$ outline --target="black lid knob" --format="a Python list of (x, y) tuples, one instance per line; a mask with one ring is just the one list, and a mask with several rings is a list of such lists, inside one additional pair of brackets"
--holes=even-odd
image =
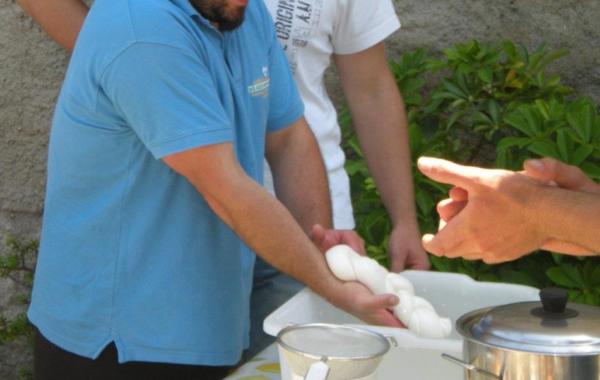
[(568, 294), (567, 290), (561, 288), (555, 287), (543, 288), (539, 293), (543, 308), (545, 312), (552, 313), (564, 313), (568, 299)]

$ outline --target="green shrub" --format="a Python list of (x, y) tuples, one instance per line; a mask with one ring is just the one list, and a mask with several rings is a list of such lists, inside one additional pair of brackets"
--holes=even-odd
[[(448, 187), (429, 180), (416, 170), (415, 159), (424, 155), (445, 158), (465, 164), (512, 169), (520, 169), (524, 160), (531, 157), (548, 156), (580, 167), (593, 179), (600, 180), (600, 118), (597, 107), (590, 98), (574, 96), (573, 90), (561, 84), (559, 76), (547, 74), (547, 66), (567, 53), (562, 50), (552, 51), (543, 46), (533, 52), (509, 42), (486, 44), (473, 41), (444, 50), (439, 58), (421, 49), (403, 54), (399, 60), (389, 63), (406, 103), (418, 218), (422, 233), (436, 231), (439, 220), (435, 208), (436, 203), (447, 196)], [(572, 300), (600, 305), (600, 259), (567, 257), (540, 251), (513, 262), (492, 266), (479, 261), (430, 257), (435, 270), (464, 273), (478, 280), (518, 283), (539, 287), (558, 285), (568, 289)], [(344, 127), (344, 143), (348, 159), (346, 167), (350, 176), (358, 231), (365, 239), (369, 254), (387, 266), (387, 239), (392, 227), (373, 181), (369, 174), (356, 138), (347, 127), (351, 122), (348, 112), (341, 112), (341, 122)]]

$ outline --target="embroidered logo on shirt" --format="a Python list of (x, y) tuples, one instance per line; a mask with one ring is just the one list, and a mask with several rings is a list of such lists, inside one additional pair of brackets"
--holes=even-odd
[(248, 91), (251, 96), (255, 97), (260, 96), (264, 97), (268, 96), (269, 92), (270, 80), (268, 67), (263, 65), (262, 70), (263, 77), (256, 79), (252, 85), (248, 86)]

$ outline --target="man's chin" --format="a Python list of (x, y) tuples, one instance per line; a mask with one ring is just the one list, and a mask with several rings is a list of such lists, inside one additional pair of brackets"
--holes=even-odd
[(237, 11), (235, 17), (229, 17), (223, 20), (220, 20), (219, 25), (219, 29), (222, 31), (230, 31), (235, 29), (239, 27), (243, 23), (245, 15), (245, 7), (241, 7)]

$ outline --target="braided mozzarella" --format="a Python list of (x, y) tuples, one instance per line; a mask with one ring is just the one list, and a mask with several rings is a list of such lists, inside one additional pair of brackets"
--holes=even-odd
[(326, 253), (326, 258), (329, 268), (337, 278), (343, 281), (358, 281), (368, 287), (373, 293), (378, 294), (392, 293), (398, 296), (400, 301), (398, 305), (393, 308), (393, 312), (398, 319), (407, 326), (409, 330), (420, 336), (430, 338), (445, 338), (451, 333), (451, 320), (438, 316), (433, 306), (425, 299), (415, 295), (412, 283), (400, 274), (389, 272), (374, 260), (365, 256), (360, 255), (347, 245), (338, 245), (329, 249)]

